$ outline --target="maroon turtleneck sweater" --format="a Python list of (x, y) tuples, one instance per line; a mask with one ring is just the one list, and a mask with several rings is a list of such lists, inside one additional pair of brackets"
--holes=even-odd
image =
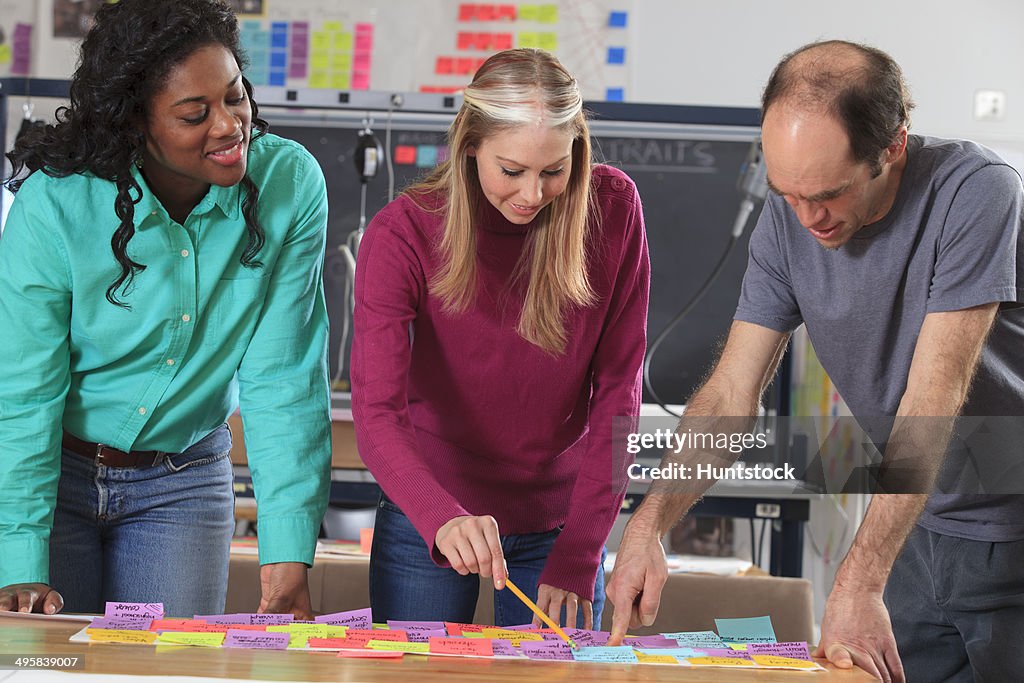
[(532, 225), (512, 225), (486, 201), (477, 231), (478, 285), (475, 301), (465, 313), (447, 314), (427, 285), (439, 268), (438, 246), (443, 233), (443, 213), (426, 211), (404, 195), (375, 215), (363, 238), (358, 259), (351, 368), (353, 414), (360, 455), (386, 494), (409, 516), (438, 565), (447, 563), (433, 545), (437, 529), (459, 515), (493, 515), (502, 534), (542, 532), (563, 526), (539, 580), (591, 600), (601, 552), (624, 495), (629, 456), (621, 448), (612, 453), (612, 418), (639, 414), (650, 270), (641, 204), (633, 182), (619, 170), (599, 165), (593, 169), (593, 184), (600, 217), (592, 226), (588, 269), (597, 304), (586, 308), (573, 307), (566, 315), (567, 346), (557, 358), (521, 338), (516, 331), (525, 285), (509, 282)]

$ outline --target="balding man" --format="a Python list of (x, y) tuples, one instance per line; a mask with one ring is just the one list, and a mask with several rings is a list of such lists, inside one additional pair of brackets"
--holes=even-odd
[[(803, 323), (824, 368), (857, 418), (891, 417), (886, 460), (913, 457), (917, 491), (929, 491), (945, 455), (955, 416), (1024, 416), (1024, 282), (1021, 181), (1019, 175), (993, 152), (971, 142), (908, 135), (910, 100), (898, 65), (885, 53), (863, 45), (834, 41), (811, 44), (785, 57), (773, 73), (763, 95), (762, 142), (772, 195), (767, 201), (750, 242), (749, 260), (735, 319), (716, 368), (688, 404), (687, 416), (752, 416), (792, 331)], [(826, 604), (818, 653), (844, 669), (854, 663), (887, 681), (1017, 680), (1024, 666), (1019, 641), (1024, 623), (1024, 495), (875, 494)], [(660, 537), (691, 507), (701, 492), (683, 493), (656, 482), (628, 524), (607, 591), (615, 610), (612, 643), (632, 625), (653, 623), (666, 575)], [(941, 476), (962, 472), (964, 453), (951, 450)]]

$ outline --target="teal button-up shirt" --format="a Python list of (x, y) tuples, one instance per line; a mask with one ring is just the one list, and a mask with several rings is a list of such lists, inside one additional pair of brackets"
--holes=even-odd
[(243, 188), (213, 186), (181, 226), (173, 221), (136, 171), (144, 195), (135, 208), (135, 234), (128, 246), (129, 257), (146, 266), (122, 298), (131, 310), (109, 304), (104, 292), (120, 272), (109, 243), (119, 221), (114, 214), (115, 184), (86, 174), (57, 178), (34, 172), (18, 192), (0, 241), (0, 328), (3, 339), (0, 367), (0, 586), (25, 582), (48, 582), (48, 544), (56, 500), (63, 429), (87, 441), (105, 443), (122, 450), (181, 451), (219, 426), (240, 404), (258, 508), (260, 562), (300, 561), (310, 565), (328, 494), (330, 470), (330, 407), (327, 359), (328, 325), (322, 280), (327, 214), (326, 184), (318, 164), (302, 146), (270, 134), (251, 142), (247, 173), (259, 189), (258, 216), (267, 240), (257, 257), (264, 267), (246, 268), (239, 261), (248, 239), (242, 210)]

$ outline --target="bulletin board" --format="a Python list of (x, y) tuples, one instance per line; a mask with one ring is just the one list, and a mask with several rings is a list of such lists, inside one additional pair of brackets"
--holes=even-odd
[(343, 90), (370, 90), (404, 92), (457, 92), (467, 84), (480, 64), (494, 52), (513, 47), (538, 47), (554, 53), (579, 80), (585, 99), (599, 101), (622, 101), (628, 99), (631, 83), (630, 20), (633, 0), (567, 0), (516, 4), (469, 3), (458, 0), (394, 0), (371, 2), (364, 0), (265, 0), (257, 3), (237, 2), (242, 41), (251, 62), (245, 75), (256, 85)]
[(0, 76), (29, 76), (31, 69), (31, 56), (33, 33), (35, 29), (36, 11), (35, 4), (21, 0), (0, 0)]

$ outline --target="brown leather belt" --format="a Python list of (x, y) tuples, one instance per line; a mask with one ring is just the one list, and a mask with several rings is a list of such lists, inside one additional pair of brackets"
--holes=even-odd
[(93, 462), (97, 465), (119, 468), (134, 468), (154, 466), (162, 462), (167, 453), (156, 451), (137, 451), (125, 452), (103, 444), (84, 441), (67, 432), (63, 432), (62, 447), (68, 451)]

